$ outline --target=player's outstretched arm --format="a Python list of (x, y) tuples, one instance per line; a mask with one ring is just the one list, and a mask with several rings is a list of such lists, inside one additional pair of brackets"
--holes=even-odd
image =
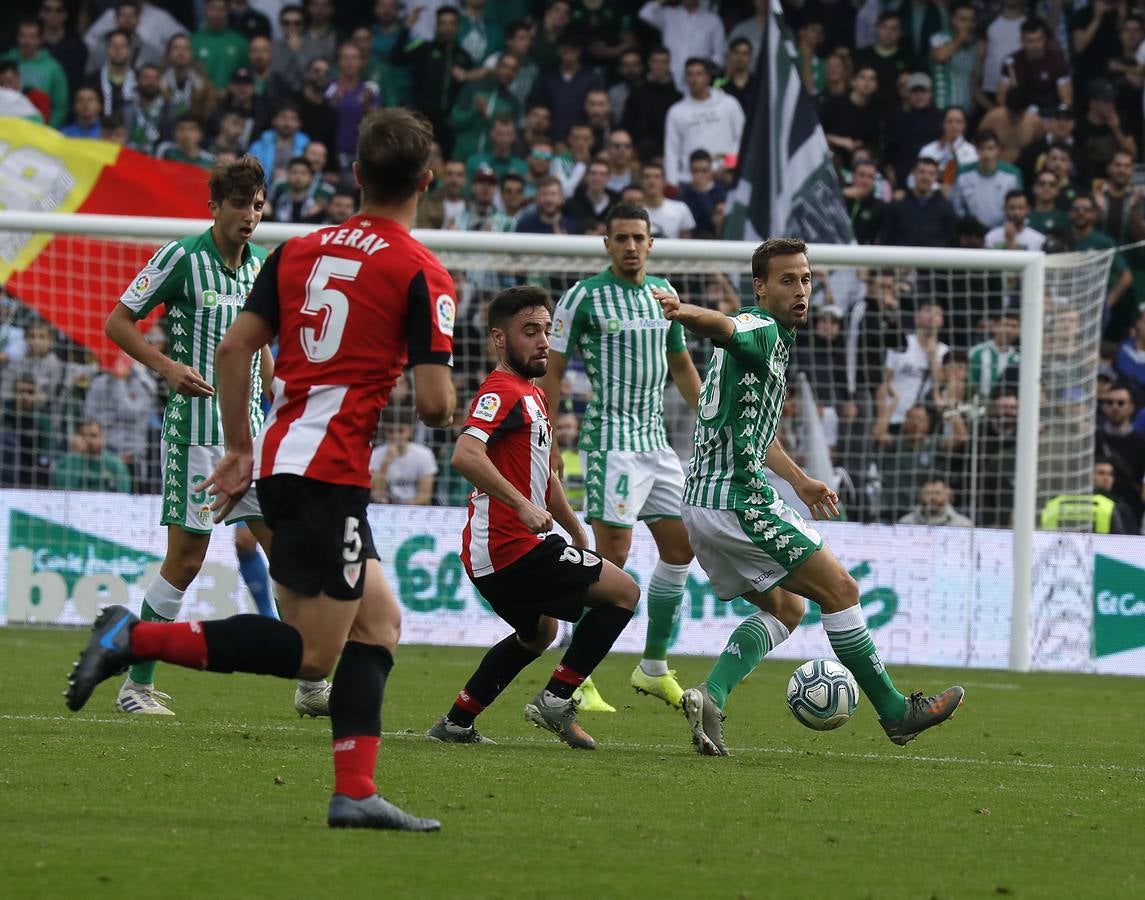
[[(550, 349), (546, 373), (539, 385), (545, 396), (550, 419), (555, 421), (559, 407), (562, 380), (567, 367), (568, 359), (563, 353)], [(550, 456), (550, 469), (556, 472), (561, 479), (564, 475), (564, 464), (556, 434), (555, 428), (552, 433), (552, 438)]]
[(588, 549), (588, 540), (580, 520), (569, 503), (558, 473), (552, 472), (550, 476), (550, 486), (549, 509), (555, 521), (569, 534), (573, 546)]
[(500, 501), (516, 511), (523, 524), (533, 533), (543, 533), (551, 530), (553, 517), (549, 512), (537, 506), (521, 494), (519, 490), (500, 473), (489, 458), (486, 445), (483, 441), (468, 434), (462, 434), (456, 445), (452, 460), (453, 468), (480, 491)]
[(719, 344), (725, 343), (731, 339), (735, 331), (732, 321), (729, 317), (715, 310), (708, 309), (691, 304), (682, 303), (676, 293), (654, 287), (652, 293), (655, 299), (660, 303), (666, 317), (671, 321), (678, 321), (684, 327), (698, 336), (708, 338)]
[(171, 360), (148, 342), (137, 326), (134, 312), (123, 303), (118, 302), (105, 322), (105, 334), (118, 346), (134, 359), (156, 372), (168, 382), (172, 390), (189, 396), (206, 397), (213, 396), (214, 389), (195, 368)]
[(432, 428), (445, 428), (451, 424), (456, 406), (456, 394), (452, 381), (453, 370), (450, 366), (434, 363), (413, 365), (413, 377), (416, 409), (418, 417), (423, 423)]
[(838, 494), (825, 483), (812, 478), (788, 455), (778, 439), (775, 439), (767, 449), (765, 460), (766, 465), (774, 472), (789, 483), (807, 506), (815, 519), (826, 519), (838, 516)]

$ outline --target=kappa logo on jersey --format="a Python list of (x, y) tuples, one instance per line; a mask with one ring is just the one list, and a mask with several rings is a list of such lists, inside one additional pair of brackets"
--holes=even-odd
[(473, 412), (474, 417), (491, 423), (495, 418), (502, 404), (500, 396), (495, 393), (487, 393), (478, 398), (475, 404)]
[(453, 335), (456, 316), (456, 306), (454, 300), (448, 294), (442, 294), (437, 298), (436, 305), (436, 314), (438, 327), (441, 332), (450, 336)]

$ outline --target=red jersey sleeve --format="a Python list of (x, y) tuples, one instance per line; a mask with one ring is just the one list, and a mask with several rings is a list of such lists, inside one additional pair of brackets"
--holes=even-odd
[(408, 291), (408, 357), (410, 365), (439, 364), (453, 366), (453, 337), (457, 306), (452, 278), (434, 259), (417, 271), (410, 283)]
[(503, 434), (526, 425), (522, 407), (522, 398), (519, 391), (508, 389), (506, 385), (494, 386), (484, 385), (482, 391), (472, 404), (463, 432), (478, 439), (487, 444), (495, 443)]

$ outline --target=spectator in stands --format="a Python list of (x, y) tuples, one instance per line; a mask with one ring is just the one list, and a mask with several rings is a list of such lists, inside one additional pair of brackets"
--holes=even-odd
[(498, 185), (498, 176), (490, 167), (481, 167), (475, 175), (470, 190), (470, 198), (458, 221), (459, 230), (494, 232), (508, 232), (514, 230), (514, 220), (498, 209), (495, 204)]
[(1057, 201), (1059, 208), (1068, 211), (1080, 191), (1074, 180), (1075, 168), (1073, 161), (1073, 152), (1065, 143), (1057, 142), (1050, 147), (1045, 156), (1043, 170), (1052, 173), (1056, 178), (1058, 190), (1058, 197)]
[(716, 182), (713, 176), (713, 159), (706, 149), (697, 149), (692, 151), (689, 158), (690, 179), (680, 192), (680, 200), (686, 204), (691, 212), (696, 224), (693, 234), (694, 238), (713, 239), (721, 236), (725, 215), (726, 200), (728, 191), (726, 185)]
[(1000, 385), (993, 389), (980, 439), (979, 450), (978, 501), (975, 525), (989, 527), (1010, 527), (1012, 523), (1015, 472), (1017, 463), (1016, 446), (1018, 411), (1018, 399), (1016, 387)]
[(65, 385), (66, 373), (65, 364), (53, 350), (54, 339), (51, 327), (41, 321), (28, 326), (24, 333), (25, 352), (23, 356), (10, 362), (0, 370), (0, 394), (5, 399), (14, 398), (17, 381), (21, 378), (33, 378), (40, 403), (50, 406)]
[[(1070, 247), (1075, 251), (1114, 249), (1116, 245), (1109, 236), (1096, 229), (1097, 211), (1095, 202), (1090, 194), (1079, 194), (1074, 199), (1070, 209), (1071, 232), (1069, 238)], [(1108, 325), (1113, 316), (1113, 312), (1123, 301), (1131, 307), (1134, 303), (1132, 274), (1121, 252), (1117, 251), (1114, 256), (1109, 276), (1107, 300), (1103, 320), (1103, 326)], [(1113, 333), (1106, 336), (1110, 339), (1120, 339), (1125, 335)], [(1122, 321), (1123, 312), (1116, 317), (1118, 322)]]
[(459, 3), (460, 21), (458, 43), (467, 52), (472, 59), (479, 62), (485, 60), (490, 54), (504, 50), (505, 37), (499, 20), (488, 12), (486, 0), (463, 0)]
[(913, 169), (913, 185), (902, 199), (893, 202), (884, 210), (878, 241), (883, 244), (910, 246), (945, 246), (949, 244), (954, 233), (956, 215), (950, 202), (936, 188), (938, 169), (937, 162), (927, 157), (918, 157)]
[(925, 403), (932, 394), (934, 382), (939, 376), (942, 363), (949, 350), (949, 346), (938, 338), (943, 327), (944, 315), (943, 308), (932, 300), (920, 303), (915, 313), (914, 331), (907, 335), (904, 348), (887, 351), (883, 381), (888, 395), (895, 398), (896, 404), (889, 412), (888, 422), (892, 431), (902, 424), (911, 405)]
[(633, 17), (624, 5), (612, 3), (607, 0), (579, 0), (572, 10), (570, 26), (582, 35), (584, 39), (589, 63), (607, 73), (612, 73), (621, 55), (636, 45), (636, 37), (633, 31)]
[[(127, 36), (130, 47), (129, 54), (129, 63), (133, 70), (144, 64), (162, 64), (164, 44), (150, 42), (140, 32), (142, 5), (136, 0), (119, 0), (111, 6), (114, 13), (114, 30), (123, 31)], [(98, 69), (105, 60), (106, 45), (100, 41), (92, 49), (87, 58), (86, 72), (90, 74)]]
[(217, 107), (208, 131), (213, 133), (217, 128), (217, 123), (224, 112), (237, 112), (243, 119), (244, 127), (241, 144), (248, 145), (269, 126), (274, 110), (267, 99), (256, 95), (253, 75), (246, 66), (236, 69)]
[(839, 417), (850, 420), (856, 416), (851, 390), (848, 385), (847, 341), (843, 331), (843, 314), (841, 309), (833, 304), (826, 304), (812, 309), (813, 330), (809, 340), (795, 347), (795, 364), (798, 371), (804, 373), (814, 388), (819, 401), (826, 407), (832, 408)]
[(559, 179), (550, 175), (542, 178), (537, 182), (533, 211), (522, 213), (514, 228), (516, 232), (543, 234), (576, 234), (576, 222), (563, 212), (564, 199)]
[(473, 155), (490, 153), (493, 127), (497, 119), (506, 120), (511, 126), (523, 113), (523, 108), (510, 88), (520, 69), (520, 60), (513, 54), (506, 52), (500, 54), (494, 70), (490, 74), (467, 83), (461, 90), (450, 114), (450, 123), (455, 135), (454, 157), (466, 161)]
[(640, 8), (639, 15), (642, 20), (660, 31), (661, 43), (670, 52), (672, 62), (671, 73), (677, 88), (683, 90), (685, 86), (684, 62), (694, 57), (709, 60), (718, 67), (722, 67), (727, 43), (723, 23), (715, 12), (701, 7), (699, 0), (682, 0), (678, 5), (670, 5), (667, 0), (649, 0)]
[(288, 99), (278, 103), (272, 122), (272, 128), (265, 131), (250, 145), (249, 154), (259, 160), (265, 172), (268, 184), (286, 179), (286, 166), (295, 158), (301, 156), (310, 140), (309, 136), (300, 130), (300, 118), (297, 105)]
[[(958, 0), (949, 7), (950, 29), (932, 35), (929, 50), (930, 72), (934, 81), (935, 103), (942, 110), (954, 106), (968, 112), (976, 107), (988, 108), (990, 104), (981, 89), (982, 67), (986, 52), (986, 42), (979, 37), (977, 30), (977, 18), (974, 6), (969, 0)], [(923, 62), (921, 55), (917, 63)]]
[(177, 119), (174, 130), (174, 140), (160, 145), (155, 155), (161, 159), (191, 164), (207, 170), (213, 169), (216, 161), (214, 156), (202, 148), (203, 130), (201, 123), (192, 115), (184, 114)]
[(1125, 133), (1137, 137), (1141, 136), (1145, 118), (1143, 114), (1143, 77), (1142, 62), (1139, 58), (1145, 34), (1145, 22), (1139, 12), (1122, 19), (1119, 28), (1120, 54), (1107, 61), (1106, 76), (1116, 91), (1115, 105)]
[(1007, 92), (1005, 102), (993, 109), (984, 116), (979, 124), (979, 133), (989, 130), (996, 135), (1000, 149), (1000, 158), (1008, 163), (1016, 163), (1024, 149), (1040, 139), (1044, 126), (1043, 120), (1036, 110), (1030, 106), (1023, 87), (1016, 86)]
[(335, 110), (335, 136), (333, 150), (340, 170), (347, 179), (356, 154), (359, 126), (366, 113), (380, 105), (379, 86), (364, 78), (365, 60), (359, 47), (351, 42), (346, 42), (339, 47), (338, 56), (339, 76), (328, 88), (325, 95), (327, 101)]
[(990, 319), (990, 340), (975, 345), (969, 350), (967, 368), (967, 390), (970, 397), (989, 397), (995, 387), (1009, 380), (1014, 380), (1016, 375), (1014, 371), (1019, 364), (1020, 357), (1016, 346), (1020, 336), (1020, 320), (1016, 310), (1002, 310)]
[(316, 223), (322, 221), (325, 208), (334, 191), (324, 182), (314, 177), (314, 173), (308, 161), (301, 156), (290, 159), (284, 168), (285, 178), (272, 183), (267, 197), (268, 215), (263, 216), (271, 221), (293, 223)]
[(11, 58), (0, 60), (0, 86), (22, 99), (22, 111), (5, 112), (4, 115), (14, 115), (44, 125), (51, 117), (51, 102), (47, 94), (37, 89), (24, 87), (21, 80), (20, 69), (17, 61)]
[(1077, 151), (1075, 159), (1078, 165), (1080, 183), (1088, 188), (1094, 179), (1104, 174), (1116, 151), (1124, 150), (1135, 160), (1137, 156), (1137, 142), (1134, 136), (1128, 134), (1122, 129), (1120, 117), (1115, 106), (1116, 92), (1112, 85), (1104, 78), (1094, 80), (1087, 85), (1087, 102), (1086, 115), (1078, 122), (1075, 132)]
[(1124, 245), (1145, 239), (1145, 204), (1142, 199), (1141, 190), (1132, 184), (1135, 159), (1127, 152), (1118, 149), (1106, 169), (1107, 178), (1100, 188), (1094, 192), (1093, 198), (1097, 208), (1096, 228), (1111, 237), (1116, 245)]
[(616, 202), (618, 195), (607, 187), (609, 173), (608, 164), (600, 160), (594, 160), (589, 163), (584, 177), (576, 188), (565, 208), (565, 212), (575, 223), (575, 232), (581, 234), (603, 235), (606, 231), (604, 217), (608, 209)]
[(1004, 199), (1005, 222), (986, 233), (985, 243), (986, 249), (1002, 249), (1040, 251), (1045, 243), (1045, 235), (1029, 226), (1027, 219), (1030, 210), (1028, 200), (1023, 190), (1015, 189), (1008, 192)]
[(37, 388), (35, 378), (27, 374), (15, 378), (12, 398), (3, 400), (0, 435), (0, 486), (26, 488), (47, 487), (53, 441), (53, 429), (50, 417), (44, 410), (42, 398)]
[(117, 29), (108, 34), (105, 41), (106, 58), (95, 74), (89, 77), (84, 83), (98, 90), (101, 101), (101, 115), (121, 117), (124, 104), (134, 98), (136, 79), (130, 64), (130, 47), (126, 33)]
[(665, 142), (663, 152), (663, 162), (666, 180), (673, 185), (682, 185), (690, 180), (690, 158), (693, 151), (700, 149), (706, 150), (717, 167), (721, 167), (724, 156), (738, 153), (745, 120), (744, 113), (738, 102), (721, 91), (711, 87), (712, 78), (708, 63), (705, 59), (693, 58), (686, 62), (685, 75), (688, 96), (674, 104), (668, 111), (665, 127)]
[(102, 118), (102, 104), (98, 90), (89, 86), (81, 86), (76, 92), (73, 102), (72, 122), (62, 128), (61, 133), (68, 137), (93, 138), (100, 138), (100, 125)]
[(1075, 124), (1071, 106), (1067, 104), (1059, 104), (1054, 109), (1043, 114), (1043, 133), (1041, 137), (1027, 145), (1020, 154), (1017, 163), (1022, 175), (1024, 184), (1033, 184), (1036, 175), (1044, 167), (1049, 151), (1055, 143), (1063, 144), (1068, 150), (1073, 144), (1073, 135)]
[(689, 207), (683, 202), (667, 198), (664, 194), (665, 177), (663, 167), (657, 163), (648, 163), (643, 167), (641, 181), (644, 198), (644, 205), (650, 216), (653, 236), (668, 238), (691, 238), (696, 224)]
[(615, 130), (610, 137), (607, 149), (607, 157), (610, 173), (608, 183), (609, 190), (619, 192), (639, 180), (640, 167), (634, 154), (633, 138), (627, 130)]
[(220, 155), (236, 158), (246, 152), (248, 144), (248, 122), (240, 112), (233, 110), (223, 110), (217, 120), (217, 132), (207, 151), (216, 156), (216, 164), (218, 164)]
[(1136, 520), (1140, 520), (1145, 507), (1145, 435), (1134, 430), (1133, 423), (1136, 404), (1129, 386), (1123, 382), (1118, 382), (1111, 387), (1101, 402), (1104, 421), (1095, 434), (1095, 450), (1098, 455), (1108, 457), (1112, 461), (1115, 473), (1114, 496), (1128, 504), (1133, 509)]
[(565, 152), (557, 155), (553, 161), (549, 171), (561, 180), (562, 192), (566, 197), (571, 197), (581, 182), (593, 157), (592, 149), (593, 143), (593, 131), (590, 125), (583, 123), (572, 126), (567, 136)]
[(326, 206), (325, 224), (336, 225), (341, 224), (354, 215), (357, 209), (357, 194), (343, 190), (337, 190)]
[(823, 24), (816, 19), (808, 18), (799, 23), (796, 41), (796, 49), (800, 62), (800, 77), (807, 94), (816, 95), (822, 86), (824, 64), (820, 51), (825, 36)]
[(204, 120), (214, 108), (214, 90), (195, 62), (193, 49), (190, 38), (185, 34), (180, 33), (172, 37), (167, 45), (164, 70), (161, 81), (162, 90), (168, 99), (176, 116), (189, 112)]
[(917, 72), (910, 75), (907, 80), (907, 89), (909, 93), (908, 109), (893, 111), (888, 118), (885, 143), (886, 174), (896, 186), (905, 185), (911, 170), (919, 156), (921, 149), (943, 132), (943, 113), (933, 105), (932, 80), (925, 73)]
[(1026, 0), (1002, 0), (1001, 11), (986, 27), (986, 48), (981, 72), (983, 93), (992, 99), (995, 95), (1002, 76), (1002, 67), (1005, 59), (1021, 49), (1021, 25), (1026, 17)]
[(444, 163), (439, 184), (435, 189), (425, 194), (419, 202), (416, 223), (418, 227), (456, 229), (465, 207), (466, 168), (461, 162), (451, 160)]
[(131, 491), (131, 474), (122, 461), (106, 449), (101, 424), (92, 418), (81, 423), (72, 438), (70, 451), (55, 461), (51, 476), (52, 487), (57, 489), (127, 493)]
[(936, 527), (971, 527), (973, 523), (969, 518), (957, 512), (952, 505), (953, 493), (946, 481), (940, 477), (933, 477), (924, 482), (919, 492), (919, 502), (915, 509), (898, 520), (900, 524)]
[(1041, 170), (1035, 177), (1033, 181), (1034, 204), (1027, 219), (1029, 226), (1044, 235), (1063, 235), (1069, 231), (1069, 216), (1058, 205), (1059, 190), (1057, 177), (1050, 170)]
[(41, 37), (43, 46), (56, 60), (64, 70), (68, 82), (69, 96), (73, 95), (82, 80), (86, 68), (88, 49), (80, 37), (75, 33), (67, 4), (62, 0), (42, 0), (39, 9), (39, 20), (42, 26)]
[(1094, 494), (1113, 502), (1113, 507), (1108, 516), (1108, 527), (1104, 527), (1100, 518), (1094, 521), (1094, 532), (1099, 533), (1123, 534), (1134, 535), (1141, 534), (1141, 518), (1136, 515), (1132, 506), (1115, 495), (1115, 466), (1113, 460), (1107, 457), (1099, 456), (1094, 459), (1093, 479)]
[(121, 352), (111, 368), (94, 376), (85, 399), (84, 418), (97, 420), (101, 425), (108, 449), (130, 468), (135, 483), (147, 483), (154, 460), (148, 442), (148, 415), (155, 405), (157, 386), (154, 374)]
[(1004, 198), (1010, 191), (1021, 188), (1020, 174), (1011, 164), (999, 162), (1000, 148), (997, 136), (990, 130), (980, 130), (976, 143), (979, 159), (976, 167), (960, 173), (951, 192), (951, 197), (955, 212), (960, 216), (971, 215), (989, 229), (1004, 222)]
[(526, 196), (524, 179), (520, 175), (510, 172), (502, 177), (500, 190), (501, 200), (506, 214), (516, 221), (529, 204)]
[(470, 181), (477, 170), (482, 167), (489, 167), (501, 178), (511, 172), (523, 176), (529, 173), (529, 167), (525, 160), (516, 155), (513, 150), (517, 135), (517, 129), (510, 117), (499, 115), (494, 119), (491, 130), (489, 146), (485, 152), (472, 155), (466, 160), (465, 170)]
[(420, 17), (426, 13), (425, 8), (420, 6), (409, 12), (403, 21), (398, 0), (376, 0), (373, 6), (374, 21), (370, 27), (371, 39), (370, 57), (384, 66), (392, 83), (396, 99), (401, 104), (408, 104), (412, 81), (412, 74), (406, 67), (397, 65), (394, 61), (394, 54), (403, 35), (403, 29), (416, 23)]
[(828, 143), (843, 167), (850, 165), (855, 151), (861, 149), (877, 155), (881, 141), (881, 119), (875, 100), (878, 89), (878, 81), (875, 67), (871, 65), (857, 65), (855, 73), (851, 80), (851, 92), (844, 97), (836, 97), (825, 102), (820, 110), (821, 121)]
[(886, 204), (875, 196), (874, 190), (878, 172), (876, 164), (868, 159), (857, 161), (853, 166), (851, 184), (842, 189), (844, 201), (848, 211), (856, 241), (860, 244), (874, 244), (881, 229)]
[(901, 18), (897, 11), (886, 10), (878, 15), (875, 45), (856, 52), (855, 61), (856, 72), (869, 67), (875, 71), (877, 80), (877, 92), (874, 99), (876, 107), (883, 116), (898, 107), (897, 84), (900, 75), (912, 70), (914, 63), (908, 50), (903, 46)]
[[(527, 21), (521, 19), (508, 23), (505, 30), (505, 46), (503, 52), (513, 55), (518, 61), (518, 71), (508, 88), (516, 100), (518, 109), (525, 110), (534, 91), (540, 74), (540, 69), (537, 63), (531, 56), (533, 41), (533, 30)], [(484, 61), (483, 70), (494, 70), (501, 57), (501, 51), (490, 54)]]
[[(746, 38), (742, 37), (729, 42), (724, 72), (715, 81), (712, 85), (737, 101), (746, 115), (748, 109), (748, 102), (754, 82), (753, 78), (751, 42)], [(837, 84), (842, 85), (842, 90), (846, 90), (846, 74), (841, 64), (836, 71)], [(831, 61), (836, 59), (835, 53), (831, 55), (825, 64), (825, 77), (831, 66)]]
[(396, 417), (387, 429), (387, 440), (374, 448), (370, 459), (371, 481), (371, 499), (378, 503), (413, 505), (428, 505), (432, 502), (435, 479), (439, 471), (437, 462), (430, 448), (411, 440), (413, 427), (403, 418)]
[(638, 49), (627, 49), (620, 57), (618, 68), (619, 80), (608, 89), (612, 113), (612, 126), (618, 129), (621, 125), (627, 102), (643, 81), (644, 73), (643, 57)]
[(1145, 398), (1145, 305), (1138, 308), (1137, 317), (1133, 327), (1131, 336), (1119, 345), (1114, 363), (1116, 371), (1125, 382), (1130, 385), (1138, 398)]
[[(850, 82), (854, 69), (850, 51), (844, 47), (839, 47), (828, 56), (824, 66), (824, 86), (817, 96), (817, 101), (821, 105), (830, 99), (845, 96), (850, 90)], [(747, 100), (749, 95), (737, 97), (748, 112)], [(729, 50), (729, 62), (731, 58)]]
[(595, 88), (603, 88), (603, 84), (597, 72), (585, 67), (582, 60), (583, 46), (579, 35), (567, 31), (560, 39), (558, 46), (559, 65), (554, 68), (542, 71), (537, 88), (538, 96), (551, 110), (550, 137), (563, 138), (582, 115), (588, 92)]
[(932, 0), (909, 0), (898, 7), (904, 39), (903, 45), (910, 58), (920, 65), (925, 60), (932, 45), (933, 38), (949, 26), (949, 14), (945, 5), (940, 5)]
[(524, 122), (514, 146), (514, 153), (521, 157), (527, 156), (530, 148), (538, 142), (548, 141), (551, 122), (551, 112), (546, 104), (534, 98), (527, 104)]
[(230, 27), (251, 42), (257, 37), (269, 38), (272, 32), (270, 20), (264, 13), (254, 7), (246, 0), (229, 0), (229, 9), (228, 22)]
[(248, 50), (248, 66), (254, 79), (255, 95), (272, 106), (292, 96), (296, 87), (290, 83), (283, 74), (275, 69), (273, 55), (273, 45), (269, 36), (257, 35), (250, 39)]
[(900, 431), (892, 429), (890, 419), (895, 409), (901, 404), (892, 383), (887, 382), (880, 390), (878, 398), (878, 412), (871, 435), (879, 449), (876, 458), (882, 485), (882, 495), (880, 499), (881, 519), (888, 522), (899, 521), (912, 510), (924, 484), (938, 477), (945, 482), (950, 477), (951, 455), (967, 442), (967, 434), (964, 421), (957, 414), (951, 418), (951, 433), (945, 435), (935, 431), (930, 412), (922, 403), (911, 404), (905, 412)]
[(153, 155), (160, 142), (172, 139), (176, 114), (171, 104), (162, 92), (160, 67), (148, 63), (137, 69), (136, 97), (125, 105), (123, 119), (127, 132), (127, 146), (149, 155)]
[[(154, 3), (144, 1), (139, 6), (138, 23), (134, 30), (145, 44), (159, 48), (167, 47), (174, 36), (186, 32), (186, 27), (162, 7)], [(101, 3), (92, 5), (103, 8), (103, 12), (98, 16), (85, 33), (83, 38), (90, 56), (103, 54), (105, 46), (105, 40), (109, 32), (119, 27), (117, 23), (121, 14), (118, 3)]]
[(219, 91), (224, 90), (237, 69), (246, 64), (248, 48), (247, 39), (229, 27), (227, 0), (204, 0), (201, 28), (193, 33), (191, 38), (196, 58), (202, 66), (209, 81)]
[(967, 123), (965, 111), (958, 107), (949, 107), (942, 113), (942, 132), (938, 139), (927, 144), (919, 150), (918, 156), (934, 159), (939, 168), (938, 184), (944, 195), (948, 197), (961, 167), (975, 165), (978, 160), (977, 149), (964, 137)]
[(729, 47), (731, 43), (741, 38), (746, 38), (749, 42), (752, 50), (751, 67), (754, 72), (762, 48), (769, 5), (769, 0), (753, 0), (754, 11), (751, 16), (738, 22), (728, 35)]
[(17, 27), (17, 47), (2, 58), (15, 60), (18, 64), (22, 86), (43, 92), (49, 98), (50, 114), (44, 120), (54, 128), (60, 128), (67, 119), (69, 90), (67, 76), (64, 69), (50, 52), (43, 47), (42, 26), (37, 19), (29, 18), (20, 21)]
[(543, 70), (555, 66), (558, 61), (557, 44), (569, 28), (571, 17), (571, 3), (567, 0), (551, 0), (544, 12), (535, 37), (532, 57)]
[[(656, 47), (649, 52), (647, 62), (647, 73), (642, 82), (633, 88), (626, 104), (622, 119), (623, 129), (628, 133), (630, 141), (635, 139), (638, 158), (649, 159), (662, 152), (665, 133), (665, 124), (668, 110), (684, 96), (676, 85), (671, 72), (671, 55), (665, 47)], [(609, 185), (618, 190), (624, 186)]]
[(1009, 91), (1014, 88), (1021, 88), (1028, 103), (1039, 109), (1050, 110), (1061, 104), (1073, 104), (1073, 90), (1069, 63), (1059, 49), (1051, 46), (1049, 30), (1044, 20), (1036, 17), (1024, 19), (1020, 27), (1021, 49), (1005, 58), (997, 90), (997, 103), (1003, 104)]
[(586, 95), (581, 122), (589, 127), (592, 132), (592, 146), (593, 152), (599, 152), (606, 144), (612, 130), (612, 114), (611, 101), (607, 90), (603, 87), (592, 88)]
[(302, 43), (304, 50), (304, 63), (320, 58), (330, 61), (334, 59), (338, 44), (337, 32), (333, 22), (334, 12), (334, 0), (304, 0), (304, 7), (306, 26), (302, 36)]
[[(1118, 24), (1122, 17), (1122, 5), (1116, 0), (1095, 0), (1082, 6), (1072, 7), (1073, 11), (1069, 16), (1069, 22), (1076, 84), (1085, 86), (1086, 95), (1092, 95), (1093, 80), (1103, 76), (1106, 71), (1107, 62), (1118, 55), (1120, 48)], [(1097, 171), (1103, 170), (1105, 160)], [(1079, 103), (1087, 98), (1081, 97)]]
[(473, 489), (472, 485), (452, 466), (452, 450), (463, 431), (469, 412), (471, 401), (464, 400), (464, 395), (459, 393), (454, 417), (450, 427), (445, 433), (447, 437), (440, 453), (439, 471), (436, 480), (436, 490), (433, 502), (439, 506), (464, 507)]
[(295, 90), (301, 89), (310, 63), (316, 58), (310, 55), (304, 39), (305, 19), (301, 6), (289, 4), (279, 9), (279, 34), (272, 46), (272, 67), (274, 72), (282, 77)]
[[(330, 75), (331, 65), (326, 59), (314, 59), (306, 67), (302, 88), (295, 98), (299, 114), (301, 131), (325, 145), (329, 151), (334, 145), (338, 123), (337, 114), (332, 105), (327, 102), (326, 95), (332, 84)], [(337, 168), (336, 158), (331, 160), (333, 170)]]

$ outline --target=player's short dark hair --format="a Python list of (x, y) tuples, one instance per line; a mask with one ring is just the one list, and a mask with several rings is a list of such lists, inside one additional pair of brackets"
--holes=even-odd
[(428, 169), (434, 138), (432, 126), (423, 115), (400, 107), (373, 110), (362, 119), (357, 146), (358, 175), (361, 182), (364, 202), (386, 204), (403, 202), (416, 193), (424, 174)]
[(671, 51), (665, 46), (661, 45), (657, 45), (647, 52), (649, 58), (654, 55), (664, 55), (671, 56)]
[(751, 264), (753, 277), (767, 281), (770, 260), (774, 257), (788, 256), (798, 254), (807, 254), (807, 245), (803, 240), (796, 238), (772, 238), (765, 241), (754, 251)]
[(285, 111), (292, 111), (300, 115), (300, 109), (297, 103), (291, 99), (287, 98), (279, 101), (274, 108), (274, 117)]
[(607, 210), (604, 221), (606, 226), (606, 233), (611, 234), (611, 226), (614, 221), (621, 220), (639, 220), (645, 222), (648, 227), (648, 233), (651, 234), (651, 223), (650, 216), (646, 208), (637, 204), (620, 201), (614, 204)]
[(488, 309), (488, 319), (489, 329), (502, 328), (515, 316), (523, 310), (541, 306), (551, 313), (553, 309), (552, 298), (546, 289), (533, 285), (516, 285), (500, 292), (493, 298)]
[(244, 156), (231, 163), (217, 165), (211, 173), (209, 180), (209, 187), (211, 199), (218, 204), (230, 199), (238, 199), (246, 203), (254, 199), (260, 191), (266, 196), (265, 174), (262, 164), (254, 156)]
[(537, 181), (536, 186), (538, 193), (542, 189), (550, 186), (555, 185), (562, 190), (562, 197), (563, 195), (563, 188), (560, 179), (553, 175), (547, 175)]

